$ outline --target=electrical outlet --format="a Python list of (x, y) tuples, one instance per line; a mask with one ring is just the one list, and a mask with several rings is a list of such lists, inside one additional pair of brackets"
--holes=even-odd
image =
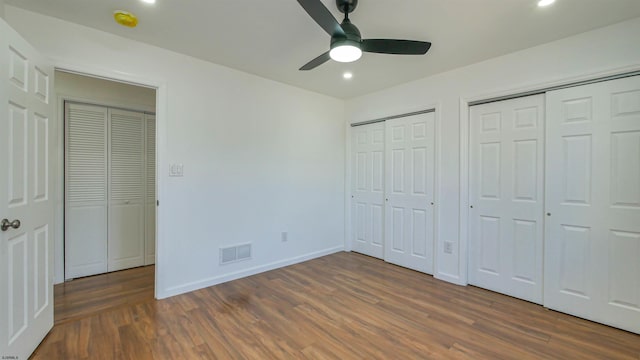
[(453, 243), (449, 241), (445, 241), (447, 242), (444, 242), (444, 252), (448, 254), (452, 254), (453, 252)]
[(281, 235), (281, 241), (283, 242), (287, 242), (288, 240), (288, 232), (282, 232)]

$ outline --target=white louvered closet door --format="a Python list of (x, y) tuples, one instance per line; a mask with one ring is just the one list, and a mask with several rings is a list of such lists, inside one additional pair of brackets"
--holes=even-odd
[(144, 251), (145, 173), (144, 148), (145, 142), (144, 133), (145, 129), (144, 114), (137, 112), (109, 109), (109, 180), (108, 271), (114, 271), (144, 265), (145, 261)]
[(155, 238), (156, 216), (156, 181), (155, 150), (156, 146), (155, 142), (156, 134), (156, 119), (154, 115), (145, 115), (145, 136), (146, 142), (145, 146), (146, 164), (146, 199), (145, 204), (146, 208), (145, 215), (145, 265), (155, 264)]
[(105, 107), (66, 103), (65, 108), (66, 129), (65, 150), (65, 267), (65, 280), (107, 272), (107, 121), (108, 111)]

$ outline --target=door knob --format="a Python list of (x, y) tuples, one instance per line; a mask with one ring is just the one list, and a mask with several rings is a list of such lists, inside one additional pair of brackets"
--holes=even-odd
[(0, 223), (0, 230), (5, 231), (7, 231), (10, 227), (16, 229), (18, 229), (19, 228), (21, 224), (20, 220), (16, 219), (17, 220), (9, 221), (9, 220), (5, 218)]

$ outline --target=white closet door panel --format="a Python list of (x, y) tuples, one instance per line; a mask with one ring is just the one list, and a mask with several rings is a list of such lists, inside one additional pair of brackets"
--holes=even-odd
[(107, 109), (103, 107), (70, 103), (65, 103), (66, 140), (65, 163), (66, 167), (65, 176), (65, 278), (68, 279), (102, 273), (107, 270)]
[(156, 205), (154, 203), (145, 205), (145, 227), (144, 231), (145, 243), (145, 265), (155, 264), (155, 236), (156, 232), (155, 219)]
[(69, 207), (64, 216), (68, 219), (65, 231), (65, 278), (70, 279), (107, 272), (107, 214), (105, 206), (89, 206), (75, 206)]
[(434, 198), (435, 164), (435, 148), (434, 144), (435, 122), (434, 112), (396, 119), (387, 120), (385, 124), (386, 192), (385, 221), (385, 260), (395, 264), (431, 274), (433, 270), (434, 222), (433, 204)]
[(129, 111), (109, 109), (109, 130), (110, 134), (109, 153), (109, 191), (108, 260), (108, 270), (113, 271), (124, 268), (144, 265), (144, 240), (145, 176), (144, 131), (145, 127), (144, 114)]
[(474, 285), (542, 304), (543, 224), (543, 162), (544, 96), (534, 96), (474, 106), (470, 110), (470, 203), (469, 282)]
[(140, 204), (125, 204), (123, 205), (113, 205), (110, 207), (109, 232), (109, 267), (108, 271), (114, 271), (144, 265), (144, 245), (143, 241), (144, 231), (144, 205)]
[(351, 204), (352, 218), (352, 247), (354, 251), (378, 258), (383, 258), (384, 234), (384, 123), (376, 123), (352, 128), (352, 200)]
[(545, 306), (635, 332), (640, 334), (640, 211), (640, 76), (555, 91), (547, 93), (547, 124), (546, 145), (547, 149), (546, 206), (549, 215), (546, 222), (545, 259)]
[(145, 115), (145, 137), (146, 141), (145, 148), (145, 157), (146, 163), (145, 167), (146, 173), (146, 193), (145, 230), (145, 265), (155, 264), (155, 238), (156, 216), (156, 197), (155, 193), (156, 189), (156, 145), (156, 118), (152, 115)]

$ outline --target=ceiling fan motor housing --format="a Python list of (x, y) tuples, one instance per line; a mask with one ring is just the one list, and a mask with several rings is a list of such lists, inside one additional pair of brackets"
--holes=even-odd
[(347, 9), (347, 13), (350, 13), (355, 10), (356, 7), (358, 3), (358, 0), (336, 0), (336, 5), (339, 10), (341, 13), (345, 13), (345, 9)]
[(351, 45), (359, 47), (361, 42), (361, 35), (359, 29), (355, 25), (351, 23), (349, 19), (345, 19), (342, 23), (341, 26), (345, 33), (345, 37), (335, 35), (331, 37), (330, 49), (334, 47), (334, 44), (338, 43), (341, 45)]

